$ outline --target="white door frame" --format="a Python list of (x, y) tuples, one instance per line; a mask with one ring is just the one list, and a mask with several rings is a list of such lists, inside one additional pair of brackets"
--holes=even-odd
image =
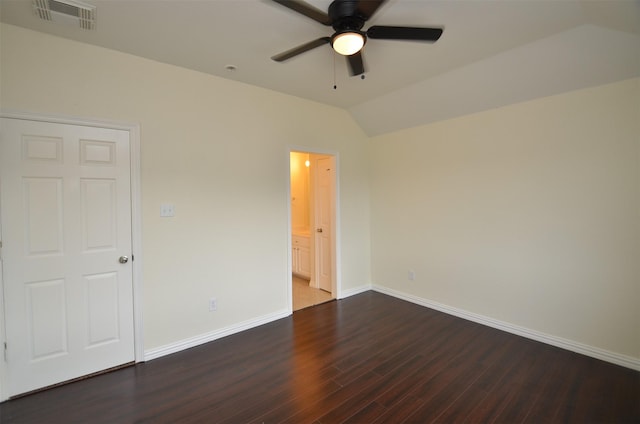
[(335, 179), (335, 221), (333, 227), (333, 243), (332, 256), (335, 257), (335, 265), (332, 270), (333, 276), (332, 296), (336, 299), (342, 299), (341, 284), (341, 237), (340, 202), (340, 180), (339, 176), (340, 168), (339, 153), (336, 151), (312, 148), (305, 146), (290, 145), (286, 147), (287, 180), (286, 184), (287, 190), (287, 227), (286, 231), (287, 237), (287, 252), (288, 257), (287, 276), (287, 310), (290, 315), (293, 311), (292, 288), (292, 228), (291, 205), (291, 183), (290, 156), (291, 152), (300, 152), (313, 154), (333, 156), (335, 165), (335, 171), (334, 175)]
[[(131, 205), (132, 231), (132, 255), (134, 259), (132, 263), (134, 322), (134, 357), (136, 363), (144, 361), (142, 293), (142, 272), (141, 201), (140, 159), (140, 128), (138, 124), (124, 123), (94, 119), (39, 114), (15, 111), (7, 111), (1, 110), (0, 117), (33, 121), (114, 129), (128, 131), (130, 138)], [(3, 295), (4, 287), (2, 277), (2, 263), (0, 260), (0, 316), (2, 325), (0, 325), (0, 337), (3, 347), (6, 340), (5, 325), (5, 312)], [(7, 400), (7, 373), (4, 352), (0, 360), (0, 402)]]

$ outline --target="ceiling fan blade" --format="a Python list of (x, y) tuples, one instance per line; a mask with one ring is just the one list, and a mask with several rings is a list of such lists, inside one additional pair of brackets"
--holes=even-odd
[(369, 20), (376, 12), (387, 0), (359, 0), (356, 10), (363, 16), (367, 19), (364, 20)]
[(320, 46), (330, 43), (330, 37), (323, 37), (301, 45), (271, 57), (271, 59), (277, 62), (282, 62), (300, 54)]
[(294, 11), (312, 19), (324, 25), (329, 26), (333, 23), (328, 15), (328, 14), (301, 0), (271, 0)]
[(367, 31), (367, 37), (374, 39), (403, 40), (412, 40), (419, 41), (434, 42), (439, 39), (443, 32), (443, 28), (431, 28), (409, 27), (383, 26), (372, 26)]
[(362, 55), (362, 50), (352, 55), (346, 57), (348, 64), (351, 77), (352, 76), (356, 76), (364, 73), (365, 71), (364, 63)]

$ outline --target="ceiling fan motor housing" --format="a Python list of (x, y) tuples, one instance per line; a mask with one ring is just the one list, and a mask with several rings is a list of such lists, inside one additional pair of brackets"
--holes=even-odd
[(360, 32), (367, 18), (358, 11), (358, 1), (348, 0), (336, 0), (331, 3), (328, 10), (328, 14), (332, 22), (332, 26), (337, 33), (348, 31)]

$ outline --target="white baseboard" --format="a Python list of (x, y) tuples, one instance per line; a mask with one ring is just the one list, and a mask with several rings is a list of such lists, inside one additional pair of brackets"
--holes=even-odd
[(340, 294), (339, 300), (340, 299), (342, 299), (368, 291), (372, 289), (372, 287), (370, 284), (362, 286), (346, 290), (343, 290)]
[(527, 338), (598, 359), (628, 368), (640, 371), (640, 359), (609, 351), (570, 340), (540, 332), (516, 325), (442, 304), (416, 296), (381, 286), (373, 285), (372, 290), (382, 293), (448, 314)]
[(163, 346), (145, 351), (143, 360), (148, 361), (159, 358), (163, 356), (179, 352), (206, 343), (243, 331), (289, 316), (290, 312), (285, 311), (275, 313), (266, 315), (226, 327), (218, 330), (193, 337)]

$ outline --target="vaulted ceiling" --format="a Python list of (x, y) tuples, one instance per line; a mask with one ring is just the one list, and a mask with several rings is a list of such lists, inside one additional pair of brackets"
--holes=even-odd
[[(92, 44), (258, 86), (346, 109), (370, 136), (540, 97), (615, 81), (640, 75), (640, 0), (388, 0), (365, 26), (380, 25), (432, 26), (445, 28), (442, 37), (434, 44), (370, 39), (363, 51), (367, 68), (366, 78), (350, 77), (344, 58), (335, 54), (327, 44), (282, 63), (271, 61), (271, 56), (311, 40), (332, 34), (331, 29), (268, 0), (83, 0), (97, 7), (97, 22), (95, 30), (85, 30), (75, 26), (41, 20), (34, 13), (31, 0), (1, 0), (0, 18), (3, 22), (87, 43)], [(316, 9), (327, 10), (331, 0), (308, 0)]]

